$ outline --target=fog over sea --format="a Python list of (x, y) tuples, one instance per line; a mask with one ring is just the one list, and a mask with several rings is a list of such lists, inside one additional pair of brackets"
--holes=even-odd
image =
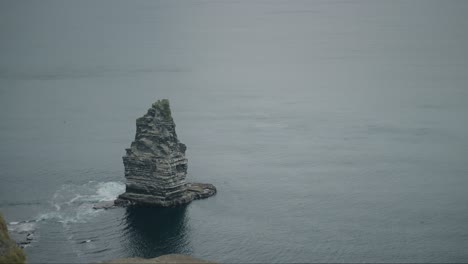
[[(119, 0), (27, 1), (0, 0), (0, 207), (14, 238), (33, 232), (34, 240), (25, 249), (29, 262), (94, 262), (123, 257), (156, 257), (163, 254), (176, 253), (223, 262), (468, 262), (468, 1), (327, 1), (123, 1)], [(208, 199), (193, 202), (185, 208), (92, 210), (93, 203), (113, 199), (125, 190), (122, 157), (135, 136), (135, 120), (146, 112), (154, 101), (169, 98), (179, 140), (187, 145), (188, 181), (213, 183), (218, 189), (218, 194)]]

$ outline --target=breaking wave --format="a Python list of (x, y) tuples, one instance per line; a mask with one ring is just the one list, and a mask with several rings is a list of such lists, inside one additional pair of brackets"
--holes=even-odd
[(49, 211), (40, 214), (36, 217), (30, 220), (18, 222), (19, 221), (9, 222), (8, 227), (10, 232), (18, 234), (33, 234), (36, 230), (39, 223), (46, 222), (57, 222), (65, 225), (76, 223), (85, 223), (92, 218), (100, 214), (104, 209), (93, 209), (93, 205), (98, 202), (109, 201), (116, 199), (119, 194), (123, 193), (125, 189), (125, 185), (120, 182), (97, 182), (91, 181), (82, 185), (75, 185), (69, 184), (61, 186), (55, 193), (49, 203), (51, 207)]
[(54, 194), (50, 203), (55, 210), (39, 215), (36, 221), (53, 220), (66, 224), (71, 223), (84, 223), (90, 218), (100, 214), (102, 210), (93, 209), (93, 204), (105, 201), (111, 201), (117, 198), (117, 196), (125, 191), (125, 185), (120, 182), (98, 182), (91, 181), (83, 185), (64, 185)]
[(36, 228), (36, 222), (34, 221), (25, 221), (21, 222), (10, 222), (8, 225), (8, 231), (11, 232), (19, 233), (20, 234), (29, 233), (33, 232)]

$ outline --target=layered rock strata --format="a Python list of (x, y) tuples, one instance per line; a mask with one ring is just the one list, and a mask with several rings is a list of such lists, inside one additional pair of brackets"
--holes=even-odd
[(132, 205), (150, 205), (164, 207), (170, 207), (190, 203), (192, 200), (206, 198), (216, 193), (216, 189), (212, 184), (186, 183), (187, 169), (187, 159), (185, 156), (186, 146), (179, 141), (175, 129), (175, 124), (172, 117), (169, 103), (170, 102), (166, 99), (156, 101), (144, 116), (136, 120), (136, 131), (135, 140), (131, 143), (131, 147), (126, 150), (126, 154), (123, 159), (125, 169), (126, 187), (126, 192), (118, 197), (114, 204), (121, 206)]

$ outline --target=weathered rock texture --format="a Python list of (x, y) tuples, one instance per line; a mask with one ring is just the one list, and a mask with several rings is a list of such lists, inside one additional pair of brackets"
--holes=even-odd
[(125, 168), (126, 186), (126, 192), (118, 197), (114, 204), (123, 206), (130, 205), (151, 205), (165, 207), (175, 206), (190, 203), (192, 200), (205, 198), (216, 194), (216, 188), (210, 184), (199, 184), (195, 183), (187, 184), (185, 180), (187, 173), (187, 159), (185, 156), (186, 146), (179, 141), (175, 129), (175, 124), (172, 118), (168, 99), (166, 99), (156, 101), (144, 116), (136, 120), (136, 132), (135, 141), (131, 143), (131, 147), (126, 150), (126, 156), (122, 157)]
[(7, 226), (1, 214), (0, 215), (0, 264), (7, 263), (25, 263), (26, 259), (25, 254), (9, 236)]

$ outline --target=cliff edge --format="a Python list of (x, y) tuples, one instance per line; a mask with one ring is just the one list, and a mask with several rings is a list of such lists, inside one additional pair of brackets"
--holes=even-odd
[(7, 227), (6, 223), (1, 214), (0, 215), (0, 264), (15, 263), (25, 263), (26, 259), (25, 254), (9, 236)]
[(170, 255), (165, 255), (155, 258), (150, 259), (138, 258), (134, 258), (116, 259), (108, 262), (104, 262), (104, 263), (109, 264), (128, 264), (145, 263), (149, 264), (154, 263), (165, 263), (180, 264), (184, 263), (187, 264), (191, 263), (196, 264), (206, 264), (213, 263), (215, 262), (210, 262), (194, 258), (189, 256), (176, 254), (168, 254)]

